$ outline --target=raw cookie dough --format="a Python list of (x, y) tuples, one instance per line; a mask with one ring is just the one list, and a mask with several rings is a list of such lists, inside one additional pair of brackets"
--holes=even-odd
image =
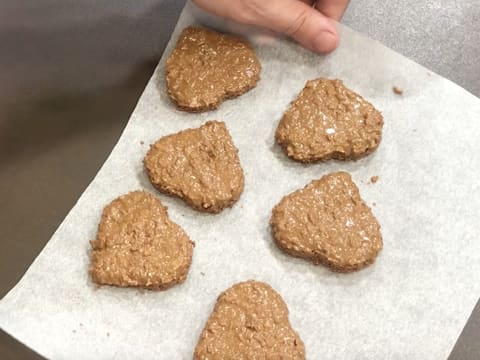
[(298, 334), (291, 327), (288, 317), (288, 308), (279, 294), (266, 283), (251, 280), (236, 284), (221, 294), (218, 298), (213, 312), (207, 322), (195, 350), (194, 360), (247, 359), (305, 359), (305, 352), (304, 345)]
[(335, 159), (344, 160), (357, 159), (374, 151), (380, 142), (383, 124), (383, 118), (381, 113), (359, 95), (345, 87), (340, 80), (321, 79), (309, 80), (300, 94), (285, 113), (276, 131), (276, 139), (290, 158), (305, 163)]
[(379, 224), (369, 208), (361, 198), (357, 187), (348, 173), (344, 172), (337, 172), (322, 177), (320, 180), (314, 180), (302, 189), (296, 191), (284, 197), (274, 209), (270, 223), (275, 241), (279, 248), (291, 255), (309, 260), (316, 264), (323, 264), (338, 272), (349, 272), (358, 270), (372, 263), (383, 246), (382, 237)]
[(94, 283), (127, 287), (137, 287), (164, 290), (185, 280), (192, 260), (193, 243), (179, 225), (171, 221), (168, 216), (167, 211), (158, 198), (151, 194), (141, 191), (135, 191), (119, 197), (104, 208), (98, 229), (97, 238), (91, 242), (93, 250), (90, 272)]
[(166, 70), (166, 79), (168, 92), (171, 98), (178, 108), (191, 112), (200, 112), (215, 109), (226, 99), (238, 96), (255, 87), (260, 77), (261, 66), (253, 50), (247, 41), (238, 37), (223, 34), (202, 28), (188, 27), (181, 34), (175, 48), (167, 61)]
[(151, 146), (144, 160), (145, 167), (151, 182), (158, 190), (164, 193), (177, 196), (199, 211), (217, 213), (228, 207), (232, 206), (239, 198), (244, 188), (244, 177), (237, 150), (227, 129), (224, 122), (210, 121), (198, 128), (185, 130), (175, 134), (163, 137)]

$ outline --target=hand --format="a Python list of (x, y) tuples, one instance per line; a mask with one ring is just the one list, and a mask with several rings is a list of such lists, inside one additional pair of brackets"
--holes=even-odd
[(292, 37), (305, 47), (315, 52), (326, 53), (333, 51), (338, 46), (339, 37), (332, 19), (339, 21), (348, 5), (349, 0), (319, 0), (313, 8), (314, 0), (193, 0), (197, 5), (208, 11), (220, 16), (245, 24), (261, 26)]

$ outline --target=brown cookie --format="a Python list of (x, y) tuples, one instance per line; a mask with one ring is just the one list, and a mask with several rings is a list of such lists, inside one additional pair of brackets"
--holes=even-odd
[(104, 208), (98, 230), (97, 237), (91, 244), (93, 249), (90, 273), (95, 283), (125, 287), (137, 287), (164, 290), (185, 280), (192, 260), (193, 243), (179, 225), (169, 219), (167, 211), (158, 198), (151, 194), (141, 191), (135, 191), (119, 197)]
[(202, 28), (188, 27), (183, 30), (175, 48), (167, 61), (166, 70), (166, 79), (168, 92), (171, 98), (178, 108), (191, 112), (200, 112), (215, 109), (226, 99), (238, 96), (255, 87), (260, 77), (261, 66), (253, 50), (247, 41), (237, 37), (219, 33)]
[(198, 128), (185, 130), (175, 134), (163, 137), (151, 146), (144, 160), (144, 164), (151, 182), (158, 190), (164, 193), (177, 196), (199, 211), (217, 213), (228, 207), (232, 206), (239, 198), (244, 188), (244, 177), (238, 156), (238, 152), (224, 122), (210, 121)]
[(357, 159), (374, 151), (379, 145), (382, 133), (383, 119), (381, 113), (359, 95), (345, 87), (340, 80), (321, 79), (307, 81), (305, 87), (285, 113), (276, 131), (276, 139), (290, 158), (305, 163), (335, 159), (344, 160)]
[(357, 187), (348, 173), (342, 172), (337, 172), (324, 176), (319, 180), (313, 181), (303, 188), (286, 196), (274, 207), (271, 220), (272, 232), (276, 243), (280, 249), (291, 255), (307, 259), (316, 264), (323, 264), (338, 272), (348, 272), (358, 270), (372, 263), (383, 246), (380, 226), (370, 209), (361, 198)]
[(288, 308), (279, 294), (266, 283), (251, 280), (236, 284), (221, 294), (218, 298), (213, 312), (208, 320), (195, 349), (194, 360), (237, 359), (305, 359), (305, 352), (304, 345), (298, 334), (292, 329), (288, 317)]

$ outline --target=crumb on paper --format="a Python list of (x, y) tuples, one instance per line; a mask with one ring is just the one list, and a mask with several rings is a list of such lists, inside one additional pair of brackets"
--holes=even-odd
[(72, 333), (76, 333), (76, 330), (72, 330)]
[(393, 89), (392, 87), (394, 93), (398, 95), (402, 95), (403, 93), (403, 89), (395, 85), (394, 87), (393, 85)]
[(200, 272), (201, 275), (204, 276), (205, 276), (205, 273), (204, 272)]
[(83, 323), (79, 323), (79, 326), (82, 327), (83, 327)]
[(375, 183), (379, 180), (379, 176), (375, 175), (376, 176), (372, 176), (370, 179), (371, 183)]
[(374, 203), (373, 201), (372, 206), (375, 207), (376, 205), (375, 201)]
[(110, 338), (110, 333), (109, 332), (106, 333), (108, 338), (109, 336)]
[(139, 144), (144, 145), (144, 141), (143, 140), (139, 142), (141, 143)]

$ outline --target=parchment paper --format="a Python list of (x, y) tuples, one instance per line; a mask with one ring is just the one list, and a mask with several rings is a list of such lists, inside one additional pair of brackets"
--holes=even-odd
[[(189, 359), (202, 329), (219, 293), (236, 282), (252, 278), (267, 282), (280, 292), (289, 307), (291, 323), (304, 341), (309, 359), (440, 359), (448, 356), (480, 294), (480, 256), (479, 225), (480, 204), (478, 140), (480, 136), (480, 100), (459, 87), (377, 43), (341, 25), (342, 44), (333, 54), (325, 57), (315, 55), (286, 40), (250, 34), (263, 68), (259, 85), (242, 97), (225, 102), (218, 111), (201, 114), (189, 114), (176, 110), (165, 93), (164, 64), (181, 30), (189, 24), (200, 22), (231, 30), (229, 23), (213, 20), (187, 4), (164, 56), (138, 103), (128, 125), (110, 157), (20, 282), (0, 303), (0, 324), (2, 328), (44, 356), (55, 359)], [(204, 215), (192, 210), (176, 199), (161, 195), (172, 219), (180, 224), (196, 243), (192, 264), (186, 283), (164, 292), (94, 286), (88, 276), (90, 240), (94, 238), (102, 208), (115, 197), (136, 189), (154, 191), (147, 179), (142, 164), (148, 145), (162, 136), (187, 128), (197, 127), (209, 119), (224, 120), (238, 148), (246, 177), (245, 191), (236, 206), (217, 215)], [(324, 268), (283, 254), (273, 245), (268, 224), (272, 207), (286, 194), (325, 174), (343, 169), (351, 173), (367, 203), (377, 203), (373, 210), (382, 226), (384, 248), (373, 266), (354, 274), (335, 274)], [(308, 80), (318, 77), (339, 78), (382, 110), (385, 120), (383, 141), (375, 154), (356, 162), (330, 162), (304, 166), (287, 159), (274, 142), (274, 132), (283, 112)], [(391, 92), (393, 84), (405, 89), (402, 97)], [(373, 174), (381, 177), (375, 185), (368, 181)]]

